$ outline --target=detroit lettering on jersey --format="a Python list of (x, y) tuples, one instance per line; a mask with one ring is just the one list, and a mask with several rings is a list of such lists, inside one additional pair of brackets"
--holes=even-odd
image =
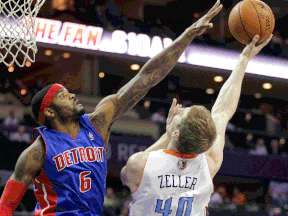
[(168, 187), (175, 188), (188, 188), (194, 190), (194, 188), (197, 182), (197, 178), (188, 176), (169, 175), (161, 175), (157, 177), (159, 178), (160, 188), (170, 188)]
[(58, 172), (64, 169), (65, 168), (75, 164), (86, 162), (96, 162), (94, 161), (100, 162), (104, 162), (103, 156), (104, 152), (104, 147), (89, 147), (85, 148), (83, 147), (79, 147), (77, 148), (71, 149), (59, 154), (51, 159), (55, 160), (54, 161)]

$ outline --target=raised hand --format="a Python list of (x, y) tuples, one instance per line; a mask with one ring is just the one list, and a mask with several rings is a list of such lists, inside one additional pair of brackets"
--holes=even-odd
[(206, 14), (191, 26), (189, 29), (193, 34), (196, 34), (196, 36), (202, 35), (205, 31), (207, 29), (209, 29), (213, 27), (213, 25), (214, 24), (210, 23), (211, 19), (217, 15), (221, 10), (224, 7), (222, 6), (224, 5), (220, 4), (220, 0), (217, 0), (217, 1), (214, 6), (210, 9), (208, 13)]
[(171, 106), (169, 112), (166, 122), (166, 126), (168, 126), (172, 121), (175, 115), (176, 115), (179, 108), (182, 108), (182, 105), (181, 104), (177, 104), (177, 100), (178, 99), (174, 98)]
[(260, 44), (261, 45), (256, 46), (257, 41), (258, 43), (259, 37), (260, 36), (256, 35), (254, 36), (252, 41), (247, 45), (246, 46), (243, 51), (242, 54), (242, 55), (246, 57), (250, 60), (251, 59), (261, 51), (261, 49), (269, 43), (273, 36), (273, 34), (271, 34), (271, 35), (267, 40)]

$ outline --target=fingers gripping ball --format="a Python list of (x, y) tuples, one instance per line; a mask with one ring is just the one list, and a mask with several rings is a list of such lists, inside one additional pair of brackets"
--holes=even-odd
[(260, 37), (258, 43), (259, 45), (269, 38), (273, 31), (275, 25), (275, 21), (273, 13), (269, 6), (263, 2), (258, 0), (243, 0), (234, 7), (230, 13), (228, 21), (229, 28), (233, 36), (237, 40), (241, 43), (246, 44), (250, 43), (255, 35), (259, 35)]

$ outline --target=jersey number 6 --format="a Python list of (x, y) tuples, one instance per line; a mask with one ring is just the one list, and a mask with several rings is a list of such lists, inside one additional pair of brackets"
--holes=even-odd
[[(176, 214), (176, 216), (182, 216), (184, 209), (185, 202), (187, 202), (187, 203), (184, 216), (189, 216), (191, 212), (192, 208), (192, 204), (194, 197), (182, 197), (179, 199), (177, 211)], [(161, 200), (157, 199), (157, 203), (156, 207), (155, 212), (164, 214), (163, 215), (163, 216), (167, 216), (172, 213), (172, 210), (170, 209), (172, 201), (172, 197), (165, 201), (165, 204), (163, 209), (161, 208), (162, 206), (163, 200)], [(172, 214), (175, 215), (175, 214), (176, 213)]]
[(91, 178), (85, 176), (87, 176), (92, 172), (90, 171), (83, 171), (85, 172), (81, 172), (79, 175), (79, 188), (81, 193), (84, 193), (90, 190), (91, 188)]

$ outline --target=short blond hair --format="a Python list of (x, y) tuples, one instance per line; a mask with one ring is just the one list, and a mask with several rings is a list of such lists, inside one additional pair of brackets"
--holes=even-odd
[(179, 125), (179, 130), (180, 134), (179, 141), (177, 148), (181, 153), (192, 154), (200, 154), (206, 152), (213, 144), (216, 138), (216, 128), (210, 112), (203, 106), (194, 105), (189, 108), (189, 112), (181, 121)]

